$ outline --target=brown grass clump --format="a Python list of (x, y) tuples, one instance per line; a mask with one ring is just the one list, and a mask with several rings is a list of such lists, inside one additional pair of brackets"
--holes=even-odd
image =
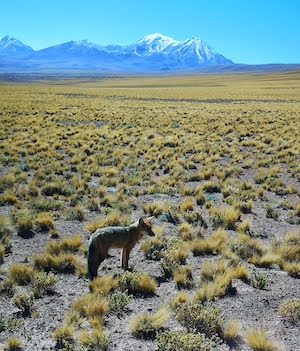
[(220, 253), (225, 246), (226, 243), (228, 238), (228, 235), (224, 229), (220, 228), (219, 228), (211, 234), (208, 238), (198, 239), (194, 239), (191, 243), (191, 249), (194, 255), (196, 256), (206, 254), (215, 254)]
[(33, 280), (34, 274), (34, 270), (31, 266), (24, 264), (18, 264), (14, 263), (10, 268), (9, 275), (9, 279), (13, 282), (18, 285), (25, 285), (29, 283)]
[(214, 228), (222, 227), (226, 229), (230, 229), (232, 230), (236, 229), (236, 222), (240, 219), (241, 215), (241, 211), (237, 208), (230, 206), (228, 206), (220, 209), (212, 208), (210, 211), (210, 220)]

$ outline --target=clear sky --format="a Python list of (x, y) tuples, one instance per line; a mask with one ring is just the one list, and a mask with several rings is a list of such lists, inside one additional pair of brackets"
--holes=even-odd
[(260, 64), (265, 63), (300, 63), (300, 0), (0, 0), (0, 37), (7, 35), (14, 37), (37, 50), (72, 40), (80, 40), (85, 39), (98, 44), (130, 44), (149, 34), (157, 32), (181, 41), (191, 37), (197, 37), (202, 39), (214, 49), (236, 63)]

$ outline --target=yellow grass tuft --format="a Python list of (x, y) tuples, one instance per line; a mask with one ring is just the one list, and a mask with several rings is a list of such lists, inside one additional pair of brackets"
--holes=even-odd
[(257, 328), (254, 328), (249, 330), (245, 332), (245, 338), (247, 342), (248, 345), (255, 351), (273, 351), (277, 349), (279, 349), (278, 348), (277, 344), (268, 338), (265, 328), (261, 327)]

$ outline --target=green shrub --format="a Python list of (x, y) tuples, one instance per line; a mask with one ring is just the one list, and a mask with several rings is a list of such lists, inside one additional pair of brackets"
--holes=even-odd
[(219, 350), (220, 340), (217, 338), (207, 338), (205, 334), (201, 333), (189, 332), (185, 330), (181, 331), (165, 331), (159, 334), (156, 339), (157, 343), (158, 351), (214, 351)]
[(131, 300), (132, 299), (132, 295), (128, 295), (127, 291), (123, 292), (121, 292), (117, 291), (109, 295), (109, 311), (116, 312), (122, 312)]
[(279, 306), (278, 311), (279, 315), (296, 324), (296, 325), (300, 325), (300, 299), (291, 299), (283, 303)]
[(14, 294), (12, 298), (12, 302), (15, 306), (21, 310), (23, 316), (25, 317), (31, 315), (31, 314), (33, 310), (33, 305), (34, 301), (33, 296), (29, 295), (24, 291), (19, 291)]
[(193, 301), (190, 302), (178, 304), (174, 310), (176, 320), (182, 325), (189, 331), (196, 331), (199, 333), (203, 333), (209, 337), (210, 337), (216, 334), (220, 334), (222, 329), (222, 323), (223, 321), (220, 315), (220, 309), (218, 308), (203, 305), (201, 302)]
[(55, 276), (54, 273), (50, 272), (48, 274), (44, 272), (37, 272), (34, 274), (33, 281), (33, 293), (35, 298), (37, 298), (41, 297), (47, 293), (51, 292), (53, 291), (53, 287), (58, 280), (58, 277)]

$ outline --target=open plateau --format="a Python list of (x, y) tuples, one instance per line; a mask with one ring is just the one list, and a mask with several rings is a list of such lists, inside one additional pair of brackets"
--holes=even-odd
[[(0, 349), (31, 351), (135, 350), (148, 351), (297, 351), (300, 341), (300, 70), (280, 72), (116, 76), (50, 77), (23, 76), (21, 80), (7, 74), (0, 86)], [(176, 50), (181, 44), (175, 41), (162, 48), (160, 40), (154, 50)], [(140, 240), (132, 247), (130, 234)], [(147, 60), (140, 46), (139, 60)], [(120, 263), (120, 249), (116, 244), (125, 249)], [(113, 241), (109, 235), (119, 235)]]

